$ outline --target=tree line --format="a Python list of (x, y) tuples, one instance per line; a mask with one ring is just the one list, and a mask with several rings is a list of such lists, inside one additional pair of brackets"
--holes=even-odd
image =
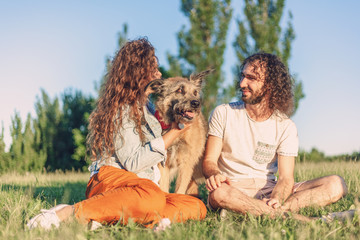
[(328, 162), (337, 161), (360, 161), (360, 151), (358, 152), (354, 152), (350, 154), (344, 154), (329, 156), (327, 156), (322, 152), (316, 148), (313, 148), (309, 151), (300, 150), (297, 159), (296, 157), (296, 161), (301, 162), (311, 161), (312, 162), (325, 162), (330, 161)]
[[(291, 45), (296, 36), (292, 23), (292, 13), (288, 12), (287, 24), (284, 28), (280, 23), (284, 13), (285, 0), (245, 0), (241, 17), (236, 19), (237, 33), (232, 46), (238, 60), (233, 69), (234, 82), (228, 85), (224, 83), (224, 74), (221, 69), (224, 61), (224, 54), (226, 47), (229, 25), (233, 17), (234, 10), (231, 6), (231, 0), (181, 0), (181, 11), (187, 18), (190, 24), (181, 26), (177, 36), (179, 51), (175, 54), (168, 52), (167, 57), (169, 68), (160, 67), (164, 77), (177, 76), (188, 76), (193, 72), (198, 72), (211, 67), (215, 69), (214, 75), (209, 76), (203, 90), (203, 113), (207, 117), (215, 106), (221, 103), (230, 101), (238, 96), (235, 86), (238, 80), (239, 66), (246, 57), (259, 51), (277, 54), (287, 66), (291, 55)], [(15, 112), (10, 129), (12, 140), (9, 152), (5, 152), (4, 133), (4, 128), (2, 128), (0, 139), (0, 171), (14, 170), (19, 172), (34, 171), (53, 171), (58, 169), (65, 170), (71, 169), (78, 170), (84, 170), (87, 166), (85, 142), (88, 130), (87, 129), (88, 117), (95, 105), (96, 97), (83, 94), (80, 90), (66, 89), (59, 98), (51, 99), (45, 90), (41, 90), (41, 96), (37, 98), (35, 103), (36, 117), (32, 118), (29, 113), (24, 122), (20, 117), (19, 113)], [(294, 78), (295, 113), (301, 99), (305, 96), (303, 92), (302, 83), (298, 78)], [(126, 22), (118, 37), (118, 49), (126, 42), (128, 30)], [(110, 68), (111, 62), (110, 56), (106, 62), (106, 69)], [(106, 81), (106, 73), (99, 85)]]
[(45, 91), (41, 89), (41, 97), (38, 97), (35, 104), (36, 117), (32, 118), (29, 113), (24, 123), (20, 117), (19, 113), (15, 112), (11, 120), (12, 122), (10, 129), (12, 141), (9, 151), (5, 153), (4, 133), (3, 127), (0, 137), (0, 171), (15, 171), (19, 172), (34, 171), (48, 171), (73, 169), (76, 170), (83, 170), (87, 164), (85, 156), (86, 156), (85, 140), (87, 133), (87, 120), (89, 115), (94, 107), (95, 101), (94, 97), (84, 95), (81, 91), (77, 90), (67, 89), (61, 95), (61, 99), (57, 98), (51, 99)]

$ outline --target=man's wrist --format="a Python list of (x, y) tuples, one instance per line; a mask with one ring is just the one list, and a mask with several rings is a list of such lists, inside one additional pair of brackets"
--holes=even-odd
[(211, 176), (215, 176), (219, 174), (222, 175), (223, 175), (222, 171), (218, 170), (214, 170), (209, 173), (211, 174), (207, 174), (206, 177), (206, 178), (210, 178)]

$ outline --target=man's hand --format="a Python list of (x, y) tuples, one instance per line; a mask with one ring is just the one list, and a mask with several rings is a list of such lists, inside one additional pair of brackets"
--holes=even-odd
[(281, 208), (281, 204), (279, 200), (280, 199), (274, 198), (263, 198), (262, 201), (263, 201), (269, 206), (275, 209), (279, 208), (280, 206)]
[(230, 185), (230, 180), (226, 177), (219, 173), (214, 175), (213, 175), (206, 179), (206, 187), (209, 192), (211, 192), (215, 190), (216, 189), (221, 186), (221, 184), (225, 182), (226, 183)]

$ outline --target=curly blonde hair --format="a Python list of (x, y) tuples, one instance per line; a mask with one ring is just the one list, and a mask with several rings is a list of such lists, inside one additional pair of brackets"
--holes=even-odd
[(112, 62), (111, 68), (106, 77), (106, 81), (102, 87), (100, 95), (96, 107), (91, 114), (89, 118), (89, 133), (87, 137), (87, 146), (93, 161), (103, 156), (112, 156), (114, 152), (114, 134), (122, 125), (122, 117), (124, 106), (130, 105), (130, 117), (135, 123), (137, 132), (141, 140), (144, 141), (144, 137), (141, 129), (141, 125), (143, 114), (142, 106), (146, 104), (147, 98), (144, 92), (145, 86), (149, 83), (157, 69), (158, 65), (154, 47), (146, 38), (141, 38), (126, 43), (118, 52)]
[[(288, 69), (277, 56), (269, 53), (260, 52), (250, 56), (244, 60), (240, 68), (240, 74), (243, 71), (246, 64), (252, 65), (255, 67), (255, 71), (260, 71), (260, 69), (265, 69), (265, 80), (264, 85), (262, 89), (264, 94), (269, 97), (269, 109), (273, 111), (277, 110), (282, 113), (289, 117), (293, 113), (294, 109), (293, 79), (289, 73)], [(239, 81), (241, 79), (239, 76)]]

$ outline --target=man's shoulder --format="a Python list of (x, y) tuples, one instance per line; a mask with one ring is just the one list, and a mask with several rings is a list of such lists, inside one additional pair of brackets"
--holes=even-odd
[(241, 101), (237, 101), (235, 102), (231, 102), (227, 104), (227, 106), (233, 109), (244, 109), (244, 107), (245, 107), (243, 102)]
[(245, 107), (243, 102), (241, 101), (235, 101), (237, 102), (224, 103), (220, 105), (219, 105), (215, 108), (220, 109), (232, 110), (239, 109), (244, 109)]
[(238, 114), (239, 114), (244, 107), (243, 103), (240, 100), (239, 102), (235, 102), (225, 103), (219, 105), (215, 107), (213, 111), (211, 113), (209, 119), (216, 118), (222, 118), (226, 119), (229, 115)]
[(296, 125), (294, 121), (290, 118), (284, 114), (280, 113), (276, 113), (278, 114), (273, 114), (274, 120), (280, 125), (278, 126), (283, 126), (279, 129), (297, 128), (296, 127)]
[(214, 112), (221, 114), (225, 114), (234, 111), (236, 111), (244, 109), (244, 105), (242, 101), (238, 101), (236, 102), (224, 103), (219, 105), (215, 108), (213, 112)]

